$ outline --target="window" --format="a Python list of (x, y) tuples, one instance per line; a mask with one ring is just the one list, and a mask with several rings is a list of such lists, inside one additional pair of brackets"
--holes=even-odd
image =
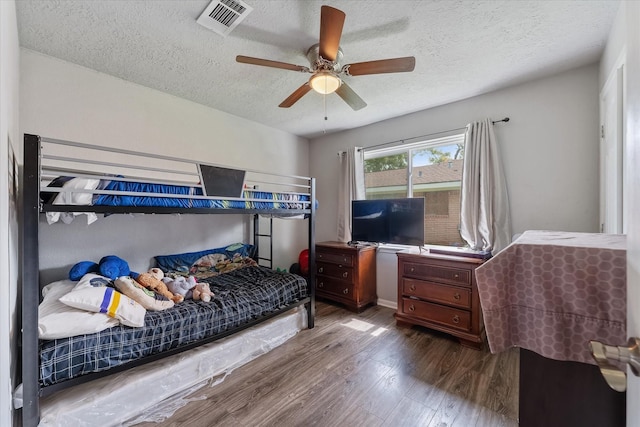
[(426, 244), (461, 246), (465, 244), (459, 234), (460, 222), (460, 195), (464, 149), (464, 134), (455, 134), (450, 136), (391, 147), (365, 151), (365, 183), (367, 199), (381, 199), (411, 197), (423, 197), (425, 201), (425, 240)]

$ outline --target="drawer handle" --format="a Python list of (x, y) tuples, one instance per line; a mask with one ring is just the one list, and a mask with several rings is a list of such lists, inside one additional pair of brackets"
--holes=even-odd
[(414, 310), (415, 312), (415, 307), (412, 303), (409, 307), (409, 311), (413, 312)]
[(318, 270), (319, 273), (323, 273), (323, 267), (320, 267)]
[(455, 275), (454, 273), (454, 278), (457, 278), (455, 279), (459, 278), (459, 274), (457, 272)]
[(411, 290), (409, 291), (413, 291), (412, 292), (416, 290), (416, 288), (414, 284), (412, 284), (409, 289)]
[(345, 256), (343, 259), (343, 263), (347, 263), (347, 260)]
[(458, 315), (454, 315), (454, 317), (452, 319), (453, 323), (457, 324), (460, 323), (460, 319)]
[(323, 288), (324, 285), (323, 282), (319, 282), (318, 285), (319, 288)]
[(454, 295), (454, 299), (456, 300), (460, 300), (461, 296), (457, 291)]
[(343, 272), (342, 276), (344, 277), (342, 278), (347, 278), (348, 276), (348, 272)]
[(318, 258), (323, 258), (323, 255), (322, 254), (318, 254)]
[(410, 272), (414, 272), (415, 270), (414, 266), (413, 268), (412, 266), (410, 269)]
[(343, 290), (343, 294), (348, 294), (349, 292), (348, 288), (346, 288)]

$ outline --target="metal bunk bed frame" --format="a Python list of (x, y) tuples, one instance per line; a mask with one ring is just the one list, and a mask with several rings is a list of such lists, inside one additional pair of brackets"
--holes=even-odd
[[(201, 340), (102, 371), (67, 380), (61, 383), (43, 387), (39, 384), (39, 360), (38, 307), (41, 300), (41, 292), (39, 280), (39, 220), (41, 212), (145, 213), (226, 214), (253, 215), (253, 237), (256, 250), (255, 260), (260, 259), (258, 241), (260, 236), (272, 238), (270, 229), (268, 235), (259, 233), (259, 215), (283, 213), (278, 209), (239, 209), (193, 208), (102, 206), (77, 206), (42, 204), (40, 200), (41, 184), (41, 142), (52, 142), (57, 144), (138, 155), (142, 153), (45, 138), (25, 133), (24, 140), (23, 192), (23, 211), (21, 228), (22, 252), (21, 268), (22, 266), (21, 313), (22, 325), (19, 345), (21, 352), (21, 368), (23, 391), (22, 426), (37, 426), (40, 420), (40, 398), (65, 388), (84, 383), (192, 349), (204, 344), (215, 341), (266, 321), (300, 305), (306, 305), (308, 329), (314, 328), (315, 308), (315, 281), (313, 273), (307, 276), (308, 292), (309, 297), (236, 328)], [(291, 176), (290, 177), (308, 180), (308, 190), (311, 198), (307, 209), (287, 209), (287, 213), (306, 214), (308, 219), (309, 272), (315, 271), (315, 178)], [(143, 155), (160, 159), (177, 160), (167, 156)]]

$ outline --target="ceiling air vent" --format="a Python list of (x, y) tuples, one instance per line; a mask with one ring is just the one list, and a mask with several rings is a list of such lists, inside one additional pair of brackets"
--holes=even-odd
[(197, 23), (223, 36), (227, 35), (254, 9), (240, 0), (213, 0), (198, 18)]

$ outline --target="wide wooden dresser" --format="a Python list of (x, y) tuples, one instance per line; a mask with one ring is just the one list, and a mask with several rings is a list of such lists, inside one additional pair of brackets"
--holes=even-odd
[(398, 252), (398, 307), (395, 316), (397, 324), (406, 326), (411, 325), (419, 325), (450, 334), (458, 338), (462, 345), (479, 349), (484, 341), (484, 328), (482, 320), (482, 313), (474, 273), (476, 268), (482, 264), (485, 260), (475, 258), (434, 254), (412, 250)]
[(352, 246), (345, 243), (329, 241), (316, 244), (316, 297), (340, 303), (352, 311), (359, 312), (368, 306), (377, 304), (376, 277), (376, 246), (370, 245), (360, 245)]

